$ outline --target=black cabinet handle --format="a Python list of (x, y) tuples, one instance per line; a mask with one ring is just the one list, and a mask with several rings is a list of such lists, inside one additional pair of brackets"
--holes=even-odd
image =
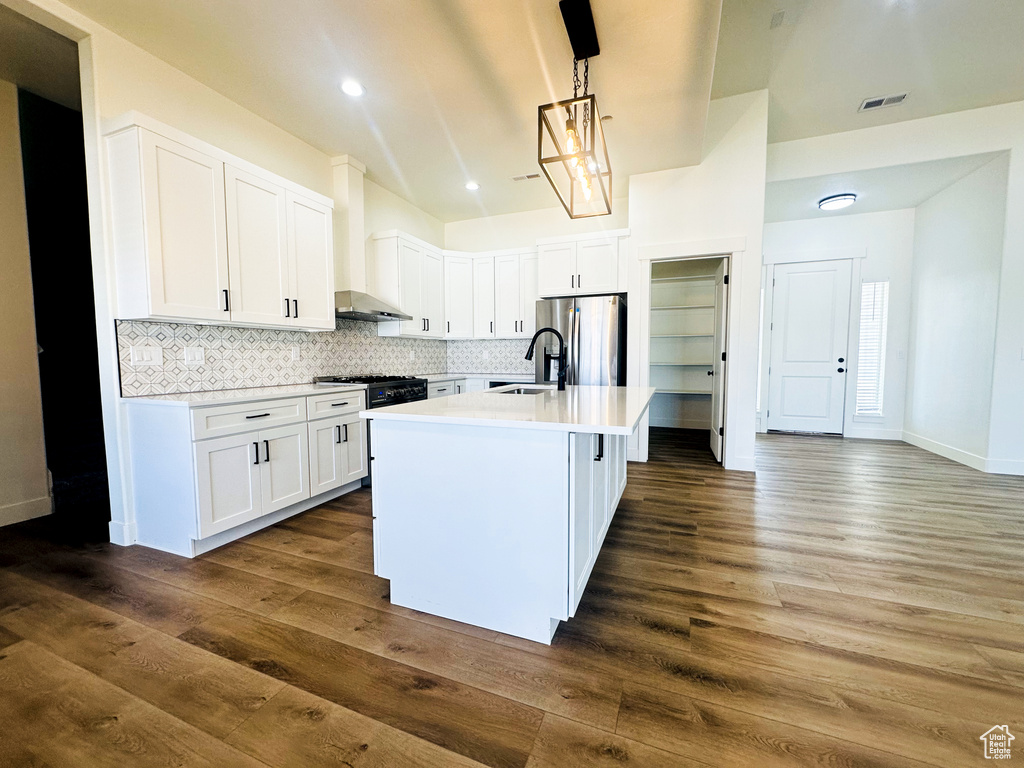
[(845, 369), (841, 367), (840, 367), (836, 370), (840, 373), (844, 373), (845, 371)]
[(341, 437), (341, 425), (336, 425), (337, 432), (337, 436), (336, 443), (339, 444), (342, 442)]
[(298, 319), (299, 315), (298, 303), (297, 299), (293, 299), (293, 317)]
[(229, 307), (229, 293), (228, 289), (223, 289), (224, 304), (223, 311), (227, 312), (230, 308)]
[(581, 274), (577, 274), (577, 283), (576, 287), (579, 288), (583, 287), (582, 286)]
[(429, 318), (427, 318), (426, 323), (426, 329), (428, 333), (430, 330), (430, 325)]
[(269, 442), (268, 440), (264, 440), (265, 452), (265, 461), (268, 462), (270, 461), (269, 450)]
[(490, 333), (492, 333), (493, 335), (494, 329), (494, 322), (492, 321), (490, 321)]
[(342, 427), (344, 431), (344, 435), (343, 442), (348, 442), (348, 435), (347, 424), (343, 424)]
[(447, 321), (446, 325), (447, 329), (447, 333), (450, 333), (450, 321)]
[(336, 407), (348, 405), (350, 401), (345, 401), (343, 402), (337, 403), (333, 403), (332, 402), (331, 407)]
[(258, 414), (254, 415), (250, 415), (245, 417), (247, 420), (250, 419), (254, 419), (266, 417), (270, 416), (271, 414), (269, 412), (267, 413)]
[(287, 297), (284, 300), (285, 313), (285, 317), (291, 317), (290, 306), (290, 301)]
[(575, 275), (572, 275), (571, 278), (571, 288), (575, 288)]
[(599, 433), (598, 438), (598, 452), (595, 458), (595, 461), (602, 461), (604, 454), (604, 435)]
[(257, 466), (260, 462), (259, 457), (258, 442), (253, 442), (254, 449), (255, 455), (255, 461), (252, 463)]

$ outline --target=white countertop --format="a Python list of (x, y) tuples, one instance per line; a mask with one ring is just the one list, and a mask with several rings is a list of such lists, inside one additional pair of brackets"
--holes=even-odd
[(536, 385), (528, 384), (503, 387), (482, 392), (473, 392), (364, 411), (359, 414), (363, 418), (387, 420), (589, 433), (630, 435), (647, 409), (656, 389), (640, 387), (569, 386), (561, 393), (554, 386), (534, 395), (506, 394), (505, 390), (522, 386), (541, 388)]
[(319, 385), (307, 384), (273, 386), (185, 393), (144, 396), (122, 398), (123, 402), (150, 404), (171, 405), (185, 407), (196, 407), (210, 405), (218, 405), (303, 396), (334, 394), (342, 392), (366, 390), (365, 385)]
[(430, 383), (468, 378), (489, 379), (497, 380), (528, 381), (534, 381), (534, 373), (459, 373), (447, 372), (449, 373), (418, 374), (417, 377), (426, 379)]

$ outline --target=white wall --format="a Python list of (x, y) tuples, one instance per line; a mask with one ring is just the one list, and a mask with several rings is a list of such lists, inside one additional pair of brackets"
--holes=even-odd
[(906, 440), (983, 470), (988, 456), (997, 313), (1006, 211), (1006, 187), (1010, 158), (1006, 153), (918, 206), (913, 266), (914, 272), (910, 367), (908, 383)]
[[(573, 220), (569, 218), (561, 206), (523, 212), (490, 216), (444, 224), (445, 247), (452, 250), (479, 251), (532, 247), (538, 239), (582, 234), (623, 229), (628, 226), (628, 197), (613, 199), (611, 215)], [(529, 182), (547, 185), (545, 179)], [(554, 199), (555, 194), (552, 189), (551, 194)]]
[(768, 149), (768, 181), (809, 177), (1004, 150), (1010, 150), (1005, 209), (1011, 213), (1005, 219), (994, 350), (991, 411), (986, 470), (1024, 475), (1024, 361), (1020, 355), (1024, 344), (1024, 217), (1018, 214), (1024, 210), (1024, 101), (772, 145)]
[(404, 199), (366, 178), (363, 183), (364, 195), (365, 234), (368, 242), (373, 233), (389, 230), (397, 229), (439, 247), (445, 247), (445, 225), (438, 219), (423, 211)]
[[(844, 423), (844, 436), (883, 439), (902, 439), (909, 341), (911, 294), (911, 270), (914, 254), (915, 209), (900, 210), (765, 224), (763, 249), (769, 275), (766, 287), (764, 329), (770, 329), (772, 299), (771, 272), (774, 264), (821, 260), (831, 254), (858, 252), (861, 257), (854, 259), (853, 284), (850, 306), (849, 360)], [(856, 417), (857, 350), (859, 343), (860, 307), (860, 283), (889, 280), (889, 298), (884, 388), (882, 417)], [(767, 368), (770, 357), (770, 330), (766, 332), (761, 374), (762, 390), (762, 409), (768, 400)]]
[[(754, 470), (754, 452), (761, 261), (764, 212), (768, 94), (765, 90), (712, 101), (709, 110), (702, 161), (699, 165), (631, 177), (629, 191), (629, 224), (632, 255), (629, 282), (633, 317), (639, 309), (643, 323), (630, 322), (630, 350), (647, 349), (650, 337), (644, 319), (649, 311), (648, 256), (707, 255), (738, 251), (730, 262), (730, 296), (726, 414), (726, 468)], [(630, 355), (630, 382), (647, 383), (647, 370), (640, 365), (640, 354)]]
[(32, 282), (18, 115), (17, 86), (0, 80), (0, 191), (0, 276), (0, 423), (0, 526), (50, 513), (51, 509), (48, 487), (33, 301)]

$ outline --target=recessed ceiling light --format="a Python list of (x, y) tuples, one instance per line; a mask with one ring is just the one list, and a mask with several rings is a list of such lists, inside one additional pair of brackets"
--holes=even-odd
[(852, 193), (845, 193), (827, 197), (822, 199), (817, 203), (820, 210), (827, 211), (833, 211), (843, 209), (850, 206), (857, 200), (857, 196)]
[(479, 190), (480, 186), (477, 182), (473, 181), (468, 181), (465, 185), (466, 190), (474, 191)]
[(353, 97), (358, 97), (363, 95), (365, 91), (362, 85), (358, 81), (351, 79), (346, 79), (341, 84), (341, 90), (346, 94)]

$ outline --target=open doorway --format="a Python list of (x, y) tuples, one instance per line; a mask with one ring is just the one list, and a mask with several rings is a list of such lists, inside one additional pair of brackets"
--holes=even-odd
[(726, 339), (728, 308), (728, 257), (703, 259), (682, 259), (654, 262), (651, 267), (649, 381), (657, 390), (650, 411), (651, 439), (649, 453), (653, 459), (660, 453), (671, 454), (683, 449), (709, 451), (720, 464), (724, 455), (725, 430)]
[[(0, 440), (20, 445), (19, 462), (4, 481), (3, 496), (24, 495), (25, 514), (10, 514), (1, 524), (39, 517), (28, 525), (57, 539), (72, 542), (109, 540), (110, 507), (102, 424), (83, 126), (77, 44), (0, 5), (0, 72), (4, 144), (11, 150), (2, 183), (7, 202), (8, 240), (4, 245), (6, 284), (2, 287), (5, 309), (4, 392), (18, 402), (4, 405), (19, 414), (19, 422), (6, 418), (0, 424)], [(9, 314), (21, 318), (16, 326)]]

